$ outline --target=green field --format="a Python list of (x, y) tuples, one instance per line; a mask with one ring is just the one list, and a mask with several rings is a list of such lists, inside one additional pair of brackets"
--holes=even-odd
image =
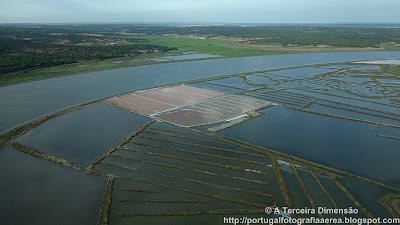
[(220, 55), (226, 57), (234, 57), (256, 55), (275, 54), (288, 53), (283, 51), (275, 51), (257, 50), (242, 48), (232, 48), (225, 45), (238, 44), (240, 43), (237, 41), (227, 40), (205, 39), (185, 38), (181, 38), (166, 36), (125, 36), (121, 38), (134, 39), (145, 39), (149, 40), (148, 44), (165, 46), (178, 48), (178, 52), (195, 52), (199, 53), (208, 54)]
[[(27, 80), (47, 77), (68, 74), (73, 74), (92, 71), (118, 68), (162, 63), (166, 63), (146, 59), (156, 58), (168, 55), (179, 55), (184, 52), (192, 52), (217, 55), (224, 57), (235, 57), (257, 55), (280, 54), (297, 53), (308, 52), (339, 51), (334, 48), (326, 48), (306, 47), (299, 49), (288, 47), (279, 47), (267, 49), (258, 49), (251, 45), (241, 45), (239, 41), (215, 39), (206, 39), (186, 38), (166, 36), (158, 36), (146, 35), (144, 36), (121, 36), (122, 39), (137, 39), (143, 41), (143, 39), (149, 40), (141, 43), (161, 46), (165, 46), (171, 48), (175, 48), (178, 50), (171, 50), (167, 52), (157, 53), (147, 53), (132, 57), (126, 57), (102, 60), (98, 60), (50, 67), (34, 70), (14, 76), (0, 78), (0, 85), (10, 83)], [(380, 46), (389, 50), (400, 50), (400, 47), (395, 47), (388, 45)], [(400, 66), (396, 66), (392, 72), (400, 75)], [(112, 63), (116, 61), (122, 61), (122, 63)], [(133, 62), (136, 58), (139, 61)], [(200, 59), (191, 59), (195, 61)]]
[(383, 71), (388, 73), (399, 74), (400, 74), (400, 65), (395, 65), (394, 67), (389, 65), (381, 65), (382, 72)]
[(400, 74), (400, 65), (396, 65), (393, 70), (393, 73), (398, 74)]
[(168, 36), (124, 36), (121, 38), (132, 39), (146, 39), (150, 41), (144, 43), (148, 44), (166, 46), (170, 47), (183, 48), (188, 48), (198, 46), (208, 46), (212, 45), (231, 44), (235, 44), (239, 42), (235, 41), (226, 40), (206, 39), (184, 38), (180, 38)]
[(290, 53), (292, 52), (282, 51), (258, 50), (250, 49), (242, 49), (232, 48), (226, 47), (222, 45), (216, 45), (212, 46), (206, 46), (202, 47), (196, 46), (190, 48), (190, 51), (193, 51), (199, 53), (209, 54), (220, 55), (226, 57), (235, 57), (246, 56), (257, 55), (278, 54)]
[(392, 51), (400, 51), (400, 47), (396, 46), (397, 47), (388, 47), (385, 49)]
[[(150, 61), (145, 59), (156, 58), (168, 55), (178, 55), (184, 52), (193, 52), (218, 55), (225, 57), (234, 57), (255, 55), (278, 54), (288, 53), (290, 52), (278, 51), (272, 51), (234, 48), (226, 47), (227, 44), (237, 44), (237, 41), (204, 39), (184, 38), (177, 38), (165, 36), (125, 36), (122, 38), (141, 39), (149, 39), (149, 44), (160, 45), (179, 48), (178, 50), (174, 50), (163, 53), (154, 53), (144, 54), (133, 57), (126, 57), (114, 59), (100, 60), (56, 66), (35, 70), (15, 76), (5, 77), (0, 77), (0, 85), (10, 83), (27, 80), (47, 77), (68, 74), (73, 74), (91, 71), (110, 69), (123, 67), (145, 65), (162, 63), (166, 63), (164, 62)], [(130, 61), (136, 59), (144, 59), (143, 61), (132, 63)], [(116, 61), (122, 61), (125, 63), (111, 63)]]
[(400, 51), (400, 46), (389, 45), (387, 44), (383, 44), (379, 46), (382, 47), (386, 49), (386, 50), (395, 51)]

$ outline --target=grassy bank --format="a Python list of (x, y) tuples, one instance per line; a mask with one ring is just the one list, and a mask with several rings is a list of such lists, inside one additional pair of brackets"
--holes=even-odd
[(393, 73), (398, 74), (400, 74), (400, 65), (398, 65), (394, 67), (393, 72)]
[[(67, 64), (34, 70), (24, 73), (17, 75), (4, 77), (0, 77), (0, 85), (22, 81), (34, 79), (44, 78), (54, 76), (69, 74), (83, 73), (84, 72), (95, 71), (125, 67), (134, 66), (154, 64), (162, 62), (146, 60), (144, 59), (150, 58), (154, 58), (167, 55), (169, 53), (159, 53), (155, 54), (145, 54), (135, 57), (127, 57), (112, 59), (83, 62), (71, 64)], [(122, 62), (115, 63), (119, 61)]]
[(239, 41), (228, 40), (212, 39), (207, 39), (185, 38), (181, 37), (161, 36), (125, 36), (121, 38), (130, 39), (147, 39), (149, 44), (156, 45), (166, 46), (171, 47), (178, 48), (179, 52), (194, 52), (206, 54), (210, 54), (219, 55), (225, 57), (234, 57), (254, 55), (275, 54), (281, 54), (286, 52), (282, 51), (261, 50), (246, 48), (237, 48), (232, 46), (239, 44)]
[(165, 36), (122, 36), (122, 38), (127, 39), (145, 39), (149, 41), (145, 44), (158, 45), (179, 48), (190, 48), (196, 46), (207, 46), (225, 44), (234, 44), (239, 42), (237, 41), (225, 40), (213, 39), (183, 38), (179, 37)]
[[(169, 36), (155, 36), (149, 35), (147, 36), (121, 36), (121, 39), (129, 39), (148, 40), (144, 43), (153, 45), (166, 46), (170, 48), (177, 48), (177, 50), (172, 50), (167, 52), (155, 53), (146, 53), (136, 56), (83, 62), (50, 67), (46, 68), (38, 69), (16, 75), (4, 77), (0, 77), (0, 85), (35, 79), (61, 75), (82, 73), (85, 72), (136, 66), (164, 63), (166, 62), (155, 61), (151, 59), (169, 55), (179, 55), (185, 52), (192, 52), (217, 55), (224, 57), (234, 57), (260, 55), (298, 53), (313, 52), (350, 51), (355, 51), (372, 50), (365, 48), (310, 47), (285, 47), (279, 46), (242, 44), (235, 40), (215, 39), (205, 39)], [(387, 46), (383, 46), (377, 50), (400, 50), (400, 47)], [(396, 67), (393, 72), (400, 73), (400, 67)], [(199, 59), (190, 59), (194, 61)]]
[(383, 72), (395, 74), (399, 74), (400, 76), (400, 65), (392, 65), (384, 64), (386, 65), (381, 65), (381, 71)]

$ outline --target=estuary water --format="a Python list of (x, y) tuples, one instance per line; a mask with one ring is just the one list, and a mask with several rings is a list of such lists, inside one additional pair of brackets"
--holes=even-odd
[(222, 134), (276, 150), (324, 165), (359, 175), (394, 186), (400, 187), (400, 180), (399, 176), (400, 164), (397, 162), (400, 157), (399, 144), (399, 140), (385, 139), (377, 136), (371, 132), (376, 126), (376, 125), (317, 115), (278, 106), (274, 106), (260, 111), (264, 113), (264, 115), (226, 129), (219, 131)]
[(144, 116), (130, 112), (103, 102), (100, 102), (80, 109), (51, 119), (27, 132), (14, 141), (66, 160), (84, 168), (99, 156), (118, 143), (124, 138), (136, 130), (151, 119)]
[(0, 216), (2, 224), (22, 224), (41, 225), (70, 224), (79, 225), (96, 224), (103, 196), (107, 181), (107, 177), (101, 176), (96, 176), (63, 166), (37, 157), (32, 156), (8, 147), (0, 148), (0, 175), (2, 178), (2, 185), (0, 185)]
[(193, 80), (247, 72), (315, 64), (378, 59), (393, 59), (400, 58), (400, 51), (374, 51), (372, 52), (344, 52), (270, 55), (246, 57), (215, 59), (161, 64), (92, 72), (75, 75), (58, 77), (22, 83), (0, 87), (0, 134), (11, 129), (41, 117), (79, 104), (122, 93), (151, 87)]

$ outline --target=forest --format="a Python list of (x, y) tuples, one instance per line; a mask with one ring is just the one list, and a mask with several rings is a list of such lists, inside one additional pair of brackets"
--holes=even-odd
[[(362, 48), (367, 47), (378, 48), (383, 44), (400, 45), (400, 31), (399, 26), (391, 25), (274, 25), (164, 25), (138, 24), (70, 24), (48, 25), (40, 24), (35, 25), (29, 24), (1, 24), (0, 29), (0, 75), (8, 75), (17, 72), (22, 72), (33, 69), (92, 60), (99, 60), (153, 53), (164, 52), (177, 49), (176, 47), (150, 44), (148, 39), (140, 37), (149, 36), (171, 37), (180, 36), (194, 36), (206, 39), (232, 39), (239, 40), (238, 44), (277, 45), (284, 47), (309, 46), (356, 47)], [(125, 38), (133, 35), (136, 38)]]
[(0, 27), (0, 75), (35, 68), (39, 68), (72, 63), (83, 61), (98, 60), (138, 55), (143, 53), (164, 52), (176, 48), (170, 48), (166, 46), (159, 46), (146, 44), (147, 40), (135, 39), (137, 40), (122, 40), (114, 35), (81, 33), (83, 31), (70, 29), (64, 29), (21, 27), (16, 27)]

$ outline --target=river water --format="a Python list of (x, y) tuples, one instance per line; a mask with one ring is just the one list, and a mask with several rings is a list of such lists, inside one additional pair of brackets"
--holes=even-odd
[(36, 157), (30, 155), (8, 147), (0, 148), (0, 175), (2, 178), (2, 184), (0, 187), (0, 212), (1, 224), (22, 224), (41, 225), (70, 224), (79, 225), (96, 224), (105, 188), (107, 181), (107, 177), (101, 176), (96, 176), (70, 168)]
[(374, 59), (393, 59), (400, 58), (400, 51), (375, 51), (373, 52), (342, 52), (272, 55), (216, 59), (160, 64), (93, 72), (76, 75), (58, 77), (22, 83), (0, 87), (0, 134), (4, 132), (38, 118), (77, 105), (105, 97), (130, 91), (197, 79), (263, 70), (305, 65)]

